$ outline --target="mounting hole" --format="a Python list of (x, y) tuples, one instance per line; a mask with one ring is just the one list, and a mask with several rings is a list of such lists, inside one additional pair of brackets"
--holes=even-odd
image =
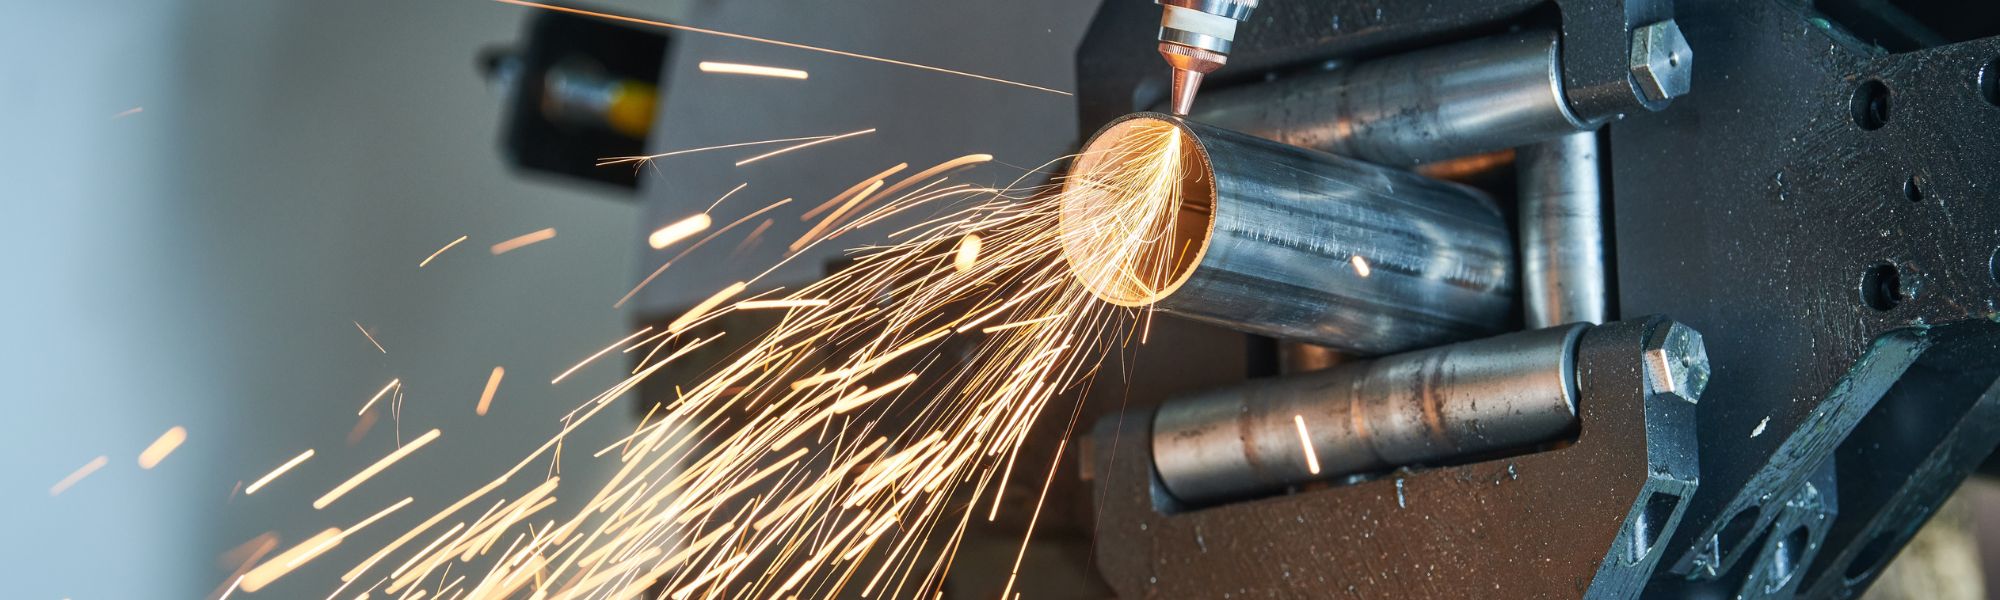
[(1995, 106), (2000, 106), (2000, 56), (1983, 64), (1978, 73), (1976, 82), (1981, 96), (1986, 102)]
[(1850, 561), (1843, 574), (1848, 583), (1856, 583), (1874, 572), (1888, 559), (1897, 537), (1890, 531), (1882, 531), (1873, 536)]
[(1765, 586), (1766, 592), (1774, 592), (1784, 587), (1793, 578), (1800, 567), (1810, 541), (1810, 530), (1802, 524), (1794, 529), (1778, 541), (1773, 553)]
[(1890, 89), (1879, 80), (1872, 79), (1863, 83), (1855, 89), (1850, 101), (1850, 109), (1853, 122), (1863, 130), (1875, 130), (1884, 126), (1890, 117)]
[(1996, 284), (2000, 284), (2000, 247), (1996, 247), (1989, 259), (1989, 278)]
[(1631, 544), (1626, 557), (1626, 563), (1632, 565), (1640, 564), (1648, 557), (1666, 528), (1681, 500), (1678, 495), (1656, 492), (1648, 496), (1632, 526)]
[(1867, 306), (1879, 311), (1889, 311), (1906, 299), (1902, 286), (1901, 276), (1896, 266), (1889, 263), (1879, 263), (1868, 268), (1864, 271), (1860, 284), (1860, 294), (1862, 302)]
[(1904, 197), (1909, 201), (1915, 203), (1921, 203), (1925, 198), (1928, 186), (1928, 180), (1923, 174), (1916, 174), (1910, 176), (1904, 183), (1902, 189)]

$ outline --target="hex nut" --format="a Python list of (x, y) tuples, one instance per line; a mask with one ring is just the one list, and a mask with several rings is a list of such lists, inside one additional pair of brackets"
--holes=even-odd
[(1635, 29), (1632, 34), (1629, 62), (1631, 73), (1641, 92), (1651, 101), (1667, 101), (1687, 93), (1691, 85), (1692, 52), (1675, 20), (1669, 19)]
[(1695, 404), (1707, 385), (1711, 370), (1701, 334), (1690, 327), (1678, 322), (1671, 322), (1648, 340), (1643, 353), (1647, 384), (1650, 393), (1668, 395)]

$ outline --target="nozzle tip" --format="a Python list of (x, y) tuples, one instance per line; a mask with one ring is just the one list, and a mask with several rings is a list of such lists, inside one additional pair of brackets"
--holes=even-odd
[(1198, 91), (1204, 74), (1198, 71), (1175, 68), (1173, 72), (1170, 103), (1170, 110), (1173, 115), (1185, 117), (1189, 114), (1193, 102)]

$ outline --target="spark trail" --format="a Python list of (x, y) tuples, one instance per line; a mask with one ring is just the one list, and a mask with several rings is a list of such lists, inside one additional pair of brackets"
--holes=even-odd
[[(429, 516), (355, 562), (333, 586), (381, 579), (373, 589), (386, 596), (422, 593), (423, 582), (462, 576), (461, 598), (807, 598), (859, 593), (870, 598), (929, 598), (941, 590), (959, 539), (975, 516), (992, 520), (1007, 493), (1039, 493), (1055, 476), (1054, 465), (1022, 465), (1025, 491), (1009, 488), (1024, 442), (1056, 399), (1073, 397), (1107, 356), (1133, 342), (1146, 312), (1102, 302), (1084, 283), (1101, 276), (1136, 293), (1156, 292), (1184, 254), (1157, 242), (1179, 217), (1179, 133), (1170, 128), (1132, 138), (1092, 164), (1107, 165), (1058, 195), (1052, 186), (948, 187), (908, 179), (887, 187), (912, 190), (826, 224), (827, 231), (804, 242), (814, 247), (843, 233), (895, 220), (917, 224), (886, 234), (889, 243), (852, 250), (850, 265), (823, 280), (791, 290), (773, 290), (757, 276), (721, 289), (656, 335), (633, 344), (649, 327), (589, 356), (578, 368), (615, 349), (653, 348), (624, 380), (584, 402), (562, 421), (562, 430), (490, 482), (437, 509), (411, 508)], [(616, 462), (615, 474), (599, 487), (574, 490), (582, 504), (550, 516), (562, 480), (549, 476), (514, 498), (500, 497), (525, 467), (558, 451), (564, 439), (628, 392), (723, 335), (748, 341), (689, 381), (661, 381), (679, 390), (676, 398), (655, 408), (632, 434), (591, 458)], [(329, 529), (250, 572), (258, 584), (333, 550), (341, 530)], [(751, 310), (782, 315), (768, 330), (722, 332), (729, 314)], [(435, 429), (322, 497), (319, 506), (437, 436)], [(1020, 563), (1018, 553), (1003, 597), (1009, 597)], [(926, 180), (955, 164), (918, 173)]]

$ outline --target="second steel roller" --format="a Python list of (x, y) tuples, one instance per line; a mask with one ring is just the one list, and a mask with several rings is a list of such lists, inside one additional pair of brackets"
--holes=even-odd
[[(1169, 123), (1185, 136), (1183, 213), (1205, 221), (1205, 226), (1158, 233), (1163, 242), (1190, 248), (1195, 258), (1177, 269), (1154, 298), (1108, 298), (1106, 282), (1082, 281), (1105, 300), (1129, 306), (1144, 306), (1253, 333), (1323, 345), (1354, 355), (1380, 355), (1486, 336), (1507, 328), (1515, 314), (1514, 246), (1501, 213), (1489, 199), (1471, 188), (1156, 113), (1138, 113), (1111, 123), (1094, 135), (1082, 155), (1109, 151), (1134, 130)], [(1073, 267), (1096, 258), (1065, 244), (1065, 255)], [(1066, 200), (1063, 223), (1066, 228), (1085, 227), (1089, 219), (1074, 218)], [(1088, 174), (1071, 173), (1067, 185), (1088, 180)]]

